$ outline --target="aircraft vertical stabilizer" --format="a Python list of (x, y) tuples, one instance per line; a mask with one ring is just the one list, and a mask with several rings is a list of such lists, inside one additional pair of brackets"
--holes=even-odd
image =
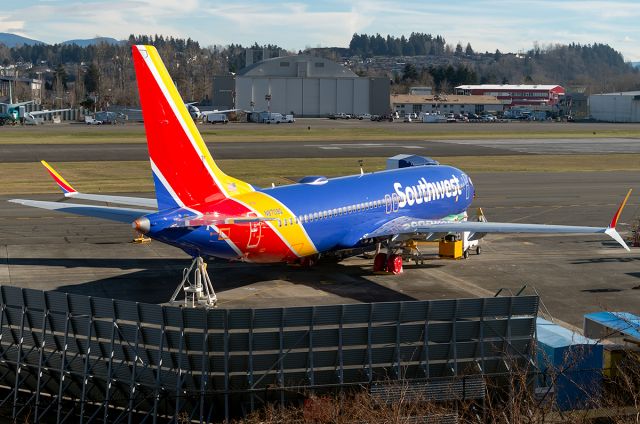
[(147, 138), (148, 147), (159, 209), (181, 206), (190, 206), (216, 201), (254, 190), (249, 184), (226, 175), (215, 163), (157, 51), (153, 46), (139, 45), (132, 47), (132, 51)]

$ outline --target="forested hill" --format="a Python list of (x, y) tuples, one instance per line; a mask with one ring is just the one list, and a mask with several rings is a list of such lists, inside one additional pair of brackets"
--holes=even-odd
[[(360, 34), (354, 34), (349, 44), (348, 56), (360, 58), (352, 61), (352, 67), (361, 74), (387, 73), (392, 70), (396, 79), (405, 80), (404, 69), (394, 69), (389, 64), (392, 57), (397, 62), (412, 65), (424, 84), (434, 83), (428, 77), (445, 71), (450, 66), (460, 74), (465, 74), (465, 83), (469, 83), (469, 77), (475, 78), (475, 83), (555, 83), (569, 87), (578, 86), (592, 92), (640, 89), (640, 71), (630, 63), (626, 63), (620, 52), (605, 44), (597, 43), (585, 45), (578, 44), (556, 45), (541, 47), (535, 44), (532, 49), (525, 52), (513, 53), (475, 51), (470, 43), (449, 44), (443, 37), (420, 33), (413, 33), (408, 37), (402, 37)], [(446, 91), (453, 84), (443, 84), (441, 88), (436, 77), (435, 86)], [(457, 69), (467, 68), (466, 72)], [(409, 67), (411, 74), (415, 71)]]

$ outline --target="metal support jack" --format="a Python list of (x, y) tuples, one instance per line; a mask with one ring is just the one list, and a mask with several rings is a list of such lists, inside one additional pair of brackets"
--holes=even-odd
[[(184, 305), (194, 308), (200, 305), (207, 307), (215, 307), (217, 303), (217, 298), (211, 281), (207, 272), (207, 265), (200, 256), (194, 258), (189, 268), (183, 269), (183, 279), (174, 292), (169, 302), (172, 304), (177, 303), (176, 298), (181, 289), (184, 289), (185, 294)], [(191, 274), (193, 274), (193, 283), (190, 278)]]

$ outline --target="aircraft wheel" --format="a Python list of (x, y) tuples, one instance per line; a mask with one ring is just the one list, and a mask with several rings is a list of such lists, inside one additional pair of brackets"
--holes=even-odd
[(300, 263), (301, 267), (305, 268), (309, 268), (313, 267), (316, 263), (316, 257), (314, 256), (308, 256), (300, 259)]
[(383, 272), (387, 270), (387, 255), (384, 253), (379, 253), (374, 256), (373, 270), (375, 272)]
[(481, 247), (478, 245), (476, 248), (476, 254), (479, 255), (481, 254)]
[(399, 255), (390, 255), (387, 260), (387, 271), (394, 274), (399, 274), (403, 272), (403, 260), (401, 256)]

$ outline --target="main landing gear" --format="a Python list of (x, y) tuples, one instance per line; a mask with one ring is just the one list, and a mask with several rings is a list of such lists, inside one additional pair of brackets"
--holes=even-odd
[(385, 273), (397, 275), (403, 272), (403, 260), (402, 255), (394, 253), (394, 250), (391, 246), (392, 240), (387, 241), (387, 253), (381, 253), (381, 243), (378, 243), (376, 249), (376, 253), (374, 257), (373, 271), (376, 273)]
[[(176, 298), (181, 289), (184, 289), (185, 295), (184, 302), (184, 306), (189, 306), (193, 308), (200, 305), (207, 307), (215, 307), (217, 302), (217, 298), (211, 281), (207, 272), (207, 265), (200, 256), (194, 258), (189, 268), (183, 269), (183, 278), (180, 284), (174, 292), (169, 302), (172, 304), (177, 303)], [(189, 279), (193, 275), (193, 282)]]
[(396, 275), (403, 272), (403, 260), (401, 255), (394, 254), (379, 253), (375, 255), (373, 268), (374, 272), (387, 273)]

